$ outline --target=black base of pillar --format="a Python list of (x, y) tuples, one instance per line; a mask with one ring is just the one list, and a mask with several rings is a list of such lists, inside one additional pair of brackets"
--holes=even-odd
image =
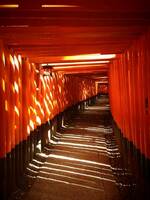
[[(125, 159), (129, 156), (133, 157), (138, 164), (139, 166), (139, 177), (141, 173), (143, 177), (144, 175), (145, 181), (146, 179), (149, 183), (150, 181), (150, 159), (146, 158), (140, 151), (140, 150), (136, 148), (134, 144), (126, 138), (124, 137), (121, 131), (117, 126), (117, 125), (113, 120), (113, 123), (114, 131), (117, 136), (121, 142), (122, 143), (121, 145), (124, 150), (121, 152), (126, 152), (126, 155), (124, 155), (125, 161), (123, 162), (127, 162), (127, 159)], [(133, 165), (133, 173), (135, 173), (134, 170), (135, 170), (134, 167), (134, 162)], [(132, 164), (131, 165), (132, 167)]]
[[(38, 154), (35, 153), (43, 152), (46, 145), (49, 144), (49, 132), (51, 136), (51, 137), (56, 136), (57, 131), (59, 131), (63, 126), (68, 124), (71, 120), (78, 112), (82, 112), (87, 106), (92, 105), (95, 103), (96, 97), (93, 97), (89, 99), (78, 103), (78, 104), (71, 106), (48, 122), (45, 123), (38, 127), (34, 131), (30, 132), (30, 134), (27, 138), (27, 140), (25, 140), (16, 145), (14, 149), (9, 153), (7, 153), (6, 157), (0, 159), (0, 199), (5, 200), (7, 200), (11, 195), (11, 194), (20, 189), (25, 189), (27, 186), (28, 182), (26, 178), (27, 167), (29, 166), (29, 163), (33, 161), (33, 158), (38, 159), (39, 159)], [(38, 148), (40, 145), (40, 149)]]

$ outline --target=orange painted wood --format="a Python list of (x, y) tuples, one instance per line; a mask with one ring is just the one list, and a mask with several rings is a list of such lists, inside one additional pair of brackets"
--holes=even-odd
[(26, 140), (32, 130), (44, 123), (45, 123), (64, 110), (68, 107), (73, 105), (90, 97), (96, 95), (96, 89), (95, 80), (90, 80), (83, 77), (79, 77), (71, 75), (66, 75), (62, 72), (52, 72), (51, 76), (46, 76), (44, 70), (39, 68), (39, 66), (29, 62), (29, 60), (25, 58), (22, 58), (11, 52), (7, 48), (3, 48), (2, 44), (1, 42), (0, 63), (0, 107), (1, 118), (0, 135), (0, 157), (3, 157), (9, 152), (18, 144), (22, 141)]
[(121, 55), (111, 64), (109, 72), (109, 90), (111, 110), (114, 118), (118, 125), (122, 131), (123, 135), (136, 146), (136, 148), (140, 150), (146, 157), (150, 158), (150, 147), (149, 149), (150, 143), (150, 114), (149, 110), (150, 94), (149, 82), (150, 78), (150, 50), (149, 46), (150, 42), (150, 32), (148, 32), (138, 40), (134, 42), (134, 43), (125, 53)]

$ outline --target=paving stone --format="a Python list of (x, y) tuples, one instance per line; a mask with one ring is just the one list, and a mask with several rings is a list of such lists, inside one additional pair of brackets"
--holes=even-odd
[[(129, 195), (130, 189), (135, 189), (133, 180), (132, 173), (122, 165), (119, 147), (114, 137), (112, 131), (113, 131), (108, 106), (108, 99), (102, 99), (101, 101), (97, 101), (97, 105), (88, 107), (84, 112), (79, 114), (72, 119), (71, 123), (64, 127), (58, 132), (56, 133), (55, 140), (55, 144), (50, 144), (45, 147), (46, 156), (46, 160), (43, 165), (38, 168), (39, 173), (32, 187), (24, 196), (24, 200), (120, 200), (129, 199), (134, 199), (135, 195)], [(33, 165), (32, 168), (34, 170)]]

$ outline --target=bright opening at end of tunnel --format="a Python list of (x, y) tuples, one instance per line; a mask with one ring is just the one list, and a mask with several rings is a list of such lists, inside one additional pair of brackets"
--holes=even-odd
[(116, 54), (82, 54), (80, 55), (66, 56), (64, 56), (63, 60), (96, 60), (99, 59), (97, 60), (102, 59), (112, 59), (116, 57)]

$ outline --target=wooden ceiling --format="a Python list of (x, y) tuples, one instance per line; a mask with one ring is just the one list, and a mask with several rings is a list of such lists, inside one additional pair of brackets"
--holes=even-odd
[[(1, 0), (0, 5), (4, 5), (13, 4), (18, 5), (18, 8), (0, 8), (0, 38), (4, 41), (5, 45), (22, 55), (29, 58), (31, 62), (39, 63), (60, 62), (63, 56), (81, 54), (91, 54), (96, 53), (109, 54), (113, 53), (118, 54), (123, 52), (131, 45), (133, 41), (146, 31), (148, 26), (150, 25), (150, 0), (128, 0), (124, 1), (118, 0), (91, 0), (93, 1), (85, 0)], [(42, 8), (41, 5), (54, 5), (50, 8)], [(94, 73), (95, 68), (93, 70)]]

